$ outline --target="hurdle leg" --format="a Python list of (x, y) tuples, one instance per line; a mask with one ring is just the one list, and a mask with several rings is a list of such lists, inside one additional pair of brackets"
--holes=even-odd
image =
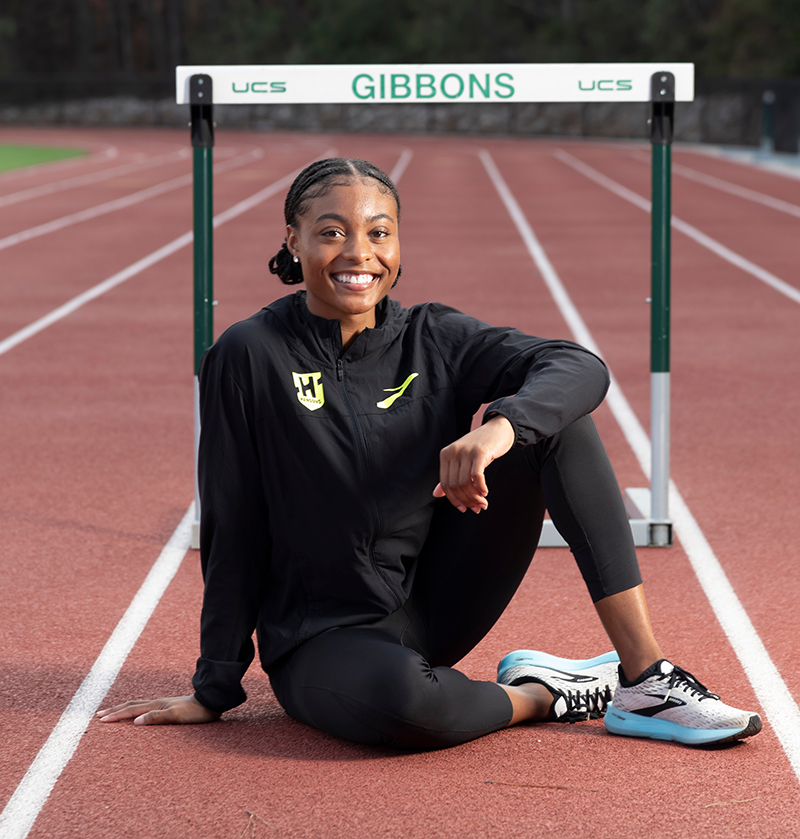
[(197, 377), (202, 356), (213, 341), (213, 155), (214, 135), (212, 78), (205, 74), (196, 74), (190, 77), (191, 140), (193, 149), (193, 191), (194, 325), (194, 448), (195, 518), (192, 528), (192, 549), (200, 548), (200, 503), (197, 470), (200, 431), (199, 386)]
[(672, 544), (672, 525), (669, 519), (670, 380), (670, 296), (671, 212), (671, 150), (674, 116), (675, 80), (671, 72), (654, 73), (651, 80), (652, 207), (651, 212), (651, 479), (651, 505), (648, 543), (653, 546), (668, 546)]

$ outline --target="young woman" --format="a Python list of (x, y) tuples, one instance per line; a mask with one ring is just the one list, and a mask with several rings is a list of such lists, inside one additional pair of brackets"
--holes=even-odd
[[(386, 296), (400, 275), (400, 197), (387, 175), (364, 160), (330, 159), (312, 164), (298, 176), (285, 199), (286, 239), (269, 266), (286, 284), (304, 282), (307, 290), (283, 298), (225, 332), (205, 356), (201, 369), (201, 558), (205, 583), (200, 652), (191, 696), (128, 702), (98, 713), (104, 722), (132, 718), (140, 724), (209, 722), (246, 700), (240, 681), (255, 655), (252, 634), (257, 629), (260, 659), (281, 705), (296, 719), (349, 740), (415, 750), (451, 746), (526, 720), (572, 721), (603, 716), (612, 733), (700, 743), (748, 737), (762, 728), (758, 715), (730, 708), (688, 673), (665, 660), (651, 630), (626, 514), (610, 464), (589, 415), (604, 398), (609, 376), (601, 360), (574, 343), (530, 337), (512, 328), (495, 328), (437, 303), (404, 309)], [(490, 630), (518, 588), (536, 548), (546, 508), (569, 544), (615, 652), (575, 662), (523, 649), (500, 663), (497, 683), (470, 680), (452, 667)], [(470, 431), (472, 417), (483, 403), (490, 403), (480, 428)]]

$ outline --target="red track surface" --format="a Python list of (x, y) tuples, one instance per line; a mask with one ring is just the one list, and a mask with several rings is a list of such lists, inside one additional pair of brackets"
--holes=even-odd
[[(798, 780), (769, 722), (755, 740), (707, 750), (614, 738), (599, 724), (521, 726), (445, 752), (405, 755), (342, 743), (292, 721), (278, 707), (265, 676), (254, 666), (246, 679), (250, 701), (212, 726), (166, 729), (92, 723), (31, 830), (30, 837), (366, 837), (557, 836), (636, 837), (644, 835), (789, 836), (800, 832)], [(191, 248), (182, 249), (0, 357), (2, 467), (0, 569), (0, 706), (4, 742), (0, 762), (0, 806), (6, 805), (192, 500), (192, 355)], [(552, 156), (560, 147), (642, 196), (649, 196), (649, 171), (634, 146), (592, 143), (401, 137), (260, 135), (219, 132), (216, 160), (260, 148), (264, 157), (215, 178), (215, 210), (221, 212), (331, 148), (392, 168), (405, 147), (415, 154), (400, 183), (404, 203), (402, 303), (437, 298), (490, 321), (553, 337), (571, 337), (478, 157), (477, 148), (489, 149), (644, 426), (649, 427), (649, 217)], [(792, 695), (800, 693), (800, 672), (796, 666), (800, 471), (795, 464), (800, 445), (800, 306), (681, 235), (673, 233), (673, 476)], [(0, 251), (2, 270), (0, 340), (191, 229), (189, 186)], [(489, 638), (461, 664), (468, 675), (491, 680), (498, 658), (515, 647), (535, 647), (566, 656), (594, 655), (608, 646), (568, 551), (540, 550), (522, 589)], [(758, 709), (758, 700), (680, 545), (640, 553), (656, 631), (666, 652), (734, 704)], [(133, 697), (187, 692), (196, 654), (201, 585), (197, 555), (189, 553), (103, 704)], [(675, 175), (675, 214), (796, 287), (798, 219)], [(217, 332), (285, 292), (265, 266), (283, 238), (280, 195), (217, 230), (216, 239)], [(30, 130), (3, 131), (3, 141), (87, 147), (97, 153), (78, 164), (0, 179), (0, 195), (172, 152), (187, 144), (182, 131)], [(0, 238), (186, 174), (188, 158), (0, 208)], [(674, 158), (695, 169), (800, 206), (800, 182), (680, 149)], [(636, 460), (607, 406), (595, 414), (623, 486), (645, 485)], [(115, 159), (98, 156), (109, 145), (119, 150)]]

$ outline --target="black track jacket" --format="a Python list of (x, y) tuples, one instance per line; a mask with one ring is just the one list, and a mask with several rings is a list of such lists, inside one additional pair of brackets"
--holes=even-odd
[(378, 307), (376, 329), (367, 329), (343, 352), (339, 322), (310, 314), (303, 291), (283, 298), (227, 330), (204, 356), (200, 369), (201, 431), (199, 462), (201, 505), (201, 560), (205, 585), (201, 624), (201, 652), (193, 682), (197, 699), (211, 710), (224, 711), (246, 700), (240, 682), (254, 655), (252, 632), (256, 627), (263, 669), (304, 641), (332, 627), (364, 623), (388, 615), (407, 599), (436, 502), (431, 494), (438, 480), (440, 449), (470, 431), (472, 417), (484, 402), (512, 423), (518, 448), (548, 437), (595, 408), (606, 394), (609, 377), (599, 358), (574, 343), (530, 337), (513, 328), (496, 328), (435, 302), (406, 309), (386, 298)]

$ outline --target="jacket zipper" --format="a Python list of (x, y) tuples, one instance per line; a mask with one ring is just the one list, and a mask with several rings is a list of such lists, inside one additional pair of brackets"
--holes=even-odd
[[(344, 374), (343, 359), (338, 357), (336, 366), (337, 372), (337, 381), (342, 383), (342, 394), (349, 414), (357, 435), (362, 453), (367, 483), (370, 479), (372, 468), (371, 459), (362, 425), (344, 383)], [(370, 542), (370, 557), (375, 571), (384, 583), (392, 598), (397, 608), (401, 605), (401, 600), (375, 564), (374, 555), (374, 540)], [(378, 505), (374, 498), (374, 494), (370, 493), (377, 533), (382, 532), (382, 521)]]

